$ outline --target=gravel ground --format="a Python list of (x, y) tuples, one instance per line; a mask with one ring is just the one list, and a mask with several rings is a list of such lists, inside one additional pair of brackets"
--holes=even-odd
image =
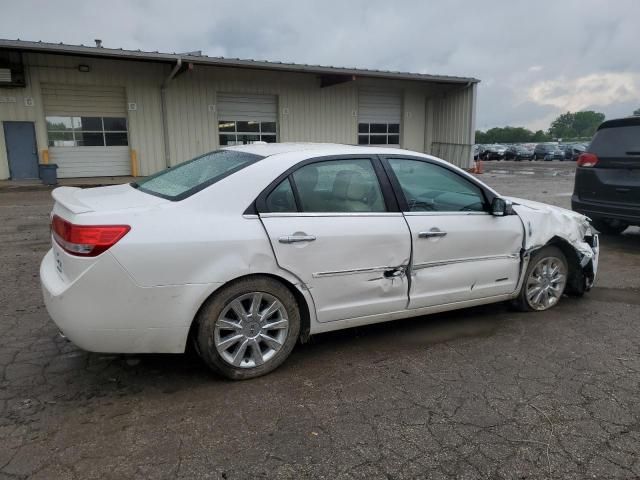
[[(38, 281), (38, 264), (49, 245), (47, 216), (52, 204), (47, 192), (0, 193), (0, 285), (0, 478), (81, 479), (104, 478), (209, 478), (232, 479), (261, 478), (393, 479), (418, 478), (640, 478), (640, 232), (634, 228), (618, 238), (603, 237), (598, 286), (582, 299), (566, 298), (550, 312), (535, 314), (514, 313), (501, 304), (320, 335), (296, 349), (284, 366), (266, 378), (230, 383), (208, 372), (198, 360), (188, 355), (120, 356), (87, 353), (60, 339), (42, 304)], [(486, 162), (482, 179), (503, 193), (569, 207), (575, 164), (554, 162)]]

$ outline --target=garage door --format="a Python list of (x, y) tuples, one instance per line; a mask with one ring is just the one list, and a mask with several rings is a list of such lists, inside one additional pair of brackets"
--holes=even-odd
[(393, 147), (400, 147), (400, 125), (402, 113), (402, 93), (396, 90), (368, 89), (360, 89), (359, 94), (358, 121), (358, 144), (363, 145), (387, 145)]
[(273, 95), (264, 95), (225, 93), (218, 92), (217, 97), (217, 105), (219, 140), (220, 146), (229, 145), (246, 144), (261, 141), (272, 143), (277, 141), (278, 128), (277, 121), (277, 97)]
[(74, 86), (64, 85), (43, 85), (42, 89), (47, 128), (50, 161), (58, 165), (58, 176), (62, 178), (131, 175), (131, 168), (129, 155), (125, 89), (118, 87)]

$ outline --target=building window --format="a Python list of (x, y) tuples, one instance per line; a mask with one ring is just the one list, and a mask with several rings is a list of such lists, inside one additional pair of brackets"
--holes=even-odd
[(126, 118), (118, 117), (82, 117), (60, 116), (46, 116), (48, 140), (48, 146), (53, 147), (103, 146), (128, 146), (127, 122)]
[(385, 145), (400, 146), (399, 133), (400, 123), (358, 123), (358, 145)]
[(219, 133), (219, 142), (220, 146), (240, 145), (253, 143), (257, 141), (261, 141), (274, 144), (277, 140), (277, 125), (275, 121), (235, 121), (221, 120), (218, 125)]

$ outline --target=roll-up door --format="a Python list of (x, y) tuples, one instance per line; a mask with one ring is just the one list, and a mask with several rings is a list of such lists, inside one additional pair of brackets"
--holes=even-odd
[(402, 92), (397, 90), (377, 89), (361, 89), (359, 93), (358, 122), (358, 144), (363, 145), (385, 145), (396, 147), (400, 145), (400, 126), (402, 114)]
[(277, 121), (277, 96), (271, 95), (225, 93), (217, 92), (217, 107), (219, 138), (220, 145), (229, 145), (246, 144), (258, 141), (263, 141), (271, 143), (277, 141), (278, 128)]
[(124, 88), (118, 87), (55, 85), (43, 84), (42, 89), (44, 109), (46, 118), (50, 162), (58, 164), (58, 176), (62, 178), (131, 175), (131, 166), (129, 156), (126, 99)]

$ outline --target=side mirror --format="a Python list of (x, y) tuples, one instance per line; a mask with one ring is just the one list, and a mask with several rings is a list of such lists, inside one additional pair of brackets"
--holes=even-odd
[(499, 197), (495, 197), (492, 202), (491, 207), (491, 214), (494, 216), (502, 216), (513, 215), (513, 211), (512, 202)]

